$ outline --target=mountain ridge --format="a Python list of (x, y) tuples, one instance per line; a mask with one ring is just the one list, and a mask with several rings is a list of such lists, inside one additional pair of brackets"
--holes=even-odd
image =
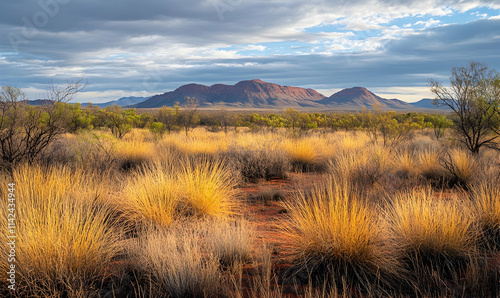
[(132, 106), (139, 108), (150, 108), (159, 107), (163, 105), (172, 106), (177, 102), (181, 103), (187, 97), (192, 97), (197, 98), (201, 107), (222, 105), (234, 107), (271, 107), (288, 106), (292, 107), (311, 106), (318, 106), (316, 102), (326, 97), (313, 89), (307, 89), (299, 87), (284, 86), (272, 83), (268, 83), (259, 79), (249, 80), (241, 81), (233, 85), (216, 84), (209, 86), (194, 83), (181, 86), (173, 91), (154, 96), (146, 101)]

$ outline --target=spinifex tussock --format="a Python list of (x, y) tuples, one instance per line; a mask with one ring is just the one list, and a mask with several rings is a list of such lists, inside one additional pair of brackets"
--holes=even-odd
[[(2, 177), (3, 185), (14, 181), (16, 200), (16, 242), (16, 269), (19, 275), (18, 284), (25, 295), (65, 295), (80, 288), (91, 289), (93, 284), (103, 276), (108, 265), (121, 251), (120, 233), (113, 219), (113, 212), (104, 202), (106, 186), (98, 182), (98, 177), (91, 173), (80, 171), (73, 171), (63, 167), (43, 168), (39, 166), (23, 165), (14, 170), (12, 178)], [(7, 272), (7, 246), (2, 246), (1, 251), (2, 256), (1, 271)], [(6, 221), (0, 221), (0, 228), (6, 232)], [(2, 208), (2, 217), (7, 218), (5, 208)]]
[(326, 183), (316, 186), (308, 196), (299, 193), (294, 201), (283, 203), (289, 212), (289, 219), (285, 224), (285, 233), (290, 240), (294, 251), (294, 258), (299, 272), (308, 273), (314, 276), (324, 276), (329, 272), (338, 278), (344, 277), (360, 285), (365, 285), (376, 278), (387, 273), (395, 272), (397, 265), (391, 246), (385, 237), (385, 228), (378, 218), (376, 212), (358, 194), (349, 183), (331, 178)]
[(132, 175), (126, 186), (126, 197), (124, 201), (119, 203), (124, 211), (126, 217), (130, 220), (137, 223), (158, 225), (167, 227), (177, 218), (187, 216), (224, 218), (234, 213), (237, 204), (235, 199), (238, 194), (236, 187), (237, 183), (224, 163), (220, 160), (198, 159), (196, 160), (186, 160), (175, 166), (171, 163), (166, 163), (158, 161), (143, 168)]
[(493, 179), (493, 181), (485, 181), (471, 188), (472, 195), (471, 196), (473, 208), (478, 220), (487, 244), (496, 249), (500, 249), (500, 188), (498, 179)]
[(216, 160), (201, 159), (193, 161), (188, 160), (183, 163), (182, 170), (178, 173), (177, 180), (181, 189), (180, 195), (181, 197), (181, 206), (183, 213), (198, 217), (208, 216), (213, 217), (224, 218), (234, 213), (237, 206), (235, 198), (238, 196), (237, 182), (232, 174), (222, 161)]
[(457, 198), (446, 200), (436, 197), (428, 187), (401, 194), (388, 209), (388, 219), (397, 244), (404, 258), (407, 262), (408, 269), (416, 273), (433, 270), (446, 278), (463, 270), (470, 255), (474, 253), (477, 234), (474, 224), (474, 219), (467, 204)]

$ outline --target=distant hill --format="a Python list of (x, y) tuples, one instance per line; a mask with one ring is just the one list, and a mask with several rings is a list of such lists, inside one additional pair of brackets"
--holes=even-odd
[[(94, 105), (104, 108), (113, 105), (129, 108), (156, 108), (164, 106), (173, 107), (177, 102), (184, 105), (186, 97), (192, 97), (197, 99), (201, 107), (218, 109), (223, 107), (248, 109), (257, 108), (281, 109), (286, 108), (307, 108), (314, 110), (358, 111), (364, 108), (373, 109), (374, 105), (380, 105), (382, 110), (413, 111), (446, 110), (445, 107), (436, 108), (432, 103), (432, 99), (423, 99), (412, 104), (396, 99), (388, 99), (380, 97), (364, 87), (356, 87), (344, 89), (332, 95), (327, 97), (312, 89), (298, 87), (284, 86), (256, 79), (238, 82), (234, 85), (217, 84), (210, 86), (198, 84), (190, 84), (184, 85), (172, 91), (150, 97), (124, 97), (117, 100), (104, 103), (95, 103)], [(32, 105), (41, 105), (51, 103), (47, 100), (33, 100), (27, 102)]]
[(420, 108), (430, 109), (434, 109), (449, 110), (450, 108), (446, 106), (440, 107), (436, 107), (433, 103), (433, 99), (425, 98), (421, 100), (416, 102), (410, 103), (412, 106)]
[(345, 109), (358, 109), (364, 107), (368, 109), (372, 109), (374, 105), (380, 105), (382, 109), (412, 109), (413, 106), (403, 101), (396, 99), (386, 99), (376, 95), (365, 88), (361, 87), (354, 87), (352, 88), (344, 89), (336, 93), (329, 97), (319, 101), (318, 103), (332, 108)]
[(150, 98), (151, 97), (124, 97), (117, 100), (103, 103), (95, 103), (94, 105), (98, 106), (102, 108), (109, 106), (115, 105), (123, 107), (134, 105), (142, 102)]
[(53, 100), (43, 99), (38, 99), (36, 100), (24, 100), (23, 102), (27, 103), (29, 105), (35, 106), (52, 105), (54, 104), (54, 102)]
[(298, 87), (283, 86), (258, 80), (250, 80), (246, 81), (242, 81), (234, 85), (227, 85), (219, 84), (208, 86), (197, 84), (190, 84), (182, 86), (173, 91), (154, 96), (147, 100), (133, 106), (139, 108), (154, 108), (164, 106), (172, 106), (177, 102), (184, 103), (186, 97), (195, 97), (199, 102), (200, 106), (205, 107), (212, 107), (223, 106), (249, 108), (302, 107), (322, 107), (317, 102), (327, 97), (312, 89), (306, 89)]

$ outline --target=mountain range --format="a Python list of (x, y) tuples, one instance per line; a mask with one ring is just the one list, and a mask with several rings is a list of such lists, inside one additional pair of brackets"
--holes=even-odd
[(301, 108), (337, 110), (359, 110), (365, 107), (371, 110), (374, 105), (379, 105), (382, 109), (399, 110), (433, 109), (435, 108), (428, 99), (411, 104), (397, 99), (389, 99), (383, 98), (362, 87), (355, 87), (342, 90), (328, 97), (312, 89), (307, 89), (299, 87), (284, 86), (256, 79), (243, 81), (233, 85), (216, 84), (211, 86), (196, 84), (183, 85), (175, 90), (154, 96), (142, 102), (129, 106), (136, 108), (155, 108), (163, 106), (173, 106), (177, 103), (182, 105), (187, 97), (197, 98), (200, 107), (215, 108), (227, 107), (236, 108)]
[[(164, 106), (172, 107), (178, 103), (183, 106), (187, 97), (195, 98), (198, 102), (200, 107), (219, 109), (225, 107), (238, 109), (259, 108), (269, 109), (296, 108), (306, 108), (310, 110), (324, 110), (357, 111), (364, 108), (371, 109), (377, 106), (384, 110), (414, 111), (439, 109), (432, 104), (433, 100), (427, 98), (413, 103), (409, 103), (396, 99), (389, 99), (383, 98), (362, 87), (347, 88), (335, 93), (328, 98), (315, 90), (298, 87), (284, 86), (256, 79), (238, 82), (234, 85), (217, 84), (210, 86), (195, 84), (184, 85), (172, 91), (150, 97), (124, 97), (114, 101), (93, 104), (102, 107), (117, 105), (129, 108), (156, 108)], [(47, 103), (47, 100), (33, 100), (27, 102), (32, 105), (39, 105)]]

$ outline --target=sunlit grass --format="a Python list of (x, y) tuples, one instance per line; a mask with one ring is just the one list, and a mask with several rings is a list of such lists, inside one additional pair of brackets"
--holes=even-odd
[(149, 142), (141, 141), (132, 141), (128, 142), (118, 142), (115, 147), (115, 153), (118, 160), (121, 168), (126, 170), (134, 168), (140, 165), (152, 160), (155, 156), (154, 144)]
[(471, 188), (472, 195), (471, 197), (473, 206), (480, 225), (484, 231), (484, 235), (487, 241), (492, 244), (493, 247), (500, 248), (500, 186), (494, 182), (484, 182)]
[(236, 187), (238, 182), (234, 178), (230, 170), (221, 161), (204, 159), (196, 161), (187, 161), (183, 163), (182, 168), (178, 174), (177, 181), (181, 190), (180, 194), (181, 198), (180, 202), (184, 213), (194, 216), (199, 217), (209, 216), (223, 218), (233, 214), (237, 205), (235, 200), (238, 194)]
[(426, 275), (430, 272), (436, 272), (447, 279), (465, 268), (470, 256), (474, 253), (478, 232), (474, 224), (474, 218), (471, 213), (469, 206), (457, 198), (446, 200), (437, 198), (429, 188), (402, 193), (388, 209), (388, 219), (396, 242), (411, 271)]
[(453, 184), (457, 184), (464, 187), (474, 179), (476, 173), (475, 168), (476, 170), (477, 165), (476, 161), (472, 154), (464, 150), (456, 148), (446, 154), (441, 160), (444, 167), (447, 171)]
[(164, 165), (160, 163), (155, 163), (141, 171), (134, 173), (130, 178), (124, 190), (125, 198), (120, 198), (119, 204), (121, 205), (126, 218), (131, 221), (140, 224), (151, 224), (168, 227), (174, 220), (178, 211), (178, 207), (180, 200), (180, 191), (179, 186), (175, 178), (171, 165)]
[(417, 159), (418, 165), (417, 170), (424, 178), (435, 181), (442, 179), (444, 170), (440, 164), (440, 155), (438, 151), (434, 149), (430, 148), (426, 148), (425, 150), (419, 151), (417, 155)]
[(301, 170), (307, 170), (312, 168), (320, 163), (323, 157), (319, 154), (320, 146), (321, 146), (317, 139), (307, 138), (299, 138), (301, 139), (289, 140), (283, 143), (284, 150), (286, 151), (291, 161), (295, 166), (296, 169)]
[[(73, 172), (63, 167), (53, 167), (46, 169), (36, 166), (21, 166), (14, 171), (12, 180), (6, 177), (2, 178), (4, 185), (12, 181), (16, 183), (15, 193), (17, 218), (16, 225), (16, 267), (20, 278), (18, 282), (20, 289), (27, 291), (26, 295), (37, 293), (45, 293), (45, 295), (55, 295), (60, 292), (68, 293), (80, 287), (88, 287), (102, 276), (110, 261), (120, 253), (121, 247), (119, 227), (113, 225), (113, 212), (104, 202), (105, 188), (97, 182), (99, 178), (92, 174), (79, 171)], [(1, 271), (7, 272), (7, 253), (6, 246), (2, 246), (2, 254)], [(6, 231), (6, 221), (1, 221), (2, 230)], [(2, 214), (6, 219), (6, 209), (2, 209)], [(5, 197), (4, 189), (1, 194)]]
[[(294, 257), (299, 267), (308, 272), (322, 275), (332, 269), (336, 275), (348, 274), (353, 279), (377, 275), (380, 270), (393, 271), (397, 267), (390, 245), (386, 242), (384, 225), (380, 222), (376, 212), (364, 201), (360, 199), (359, 195), (349, 183), (330, 179), (326, 184), (315, 187), (309, 196), (299, 192), (296, 200), (283, 203), (289, 214), (289, 220), (285, 225), (286, 236), (290, 239), (294, 250)], [(368, 282), (364, 278), (360, 282)]]
[(185, 160), (175, 165), (167, 163), (157, 162), (152, 163), (131, 175), (124, 191), (124, 198), (117, 199), (117, 204), (121, 206), (127, 219), (139, 224), (152, 224), (167, 227), (176, 219), (187, 216), (225, 218), (236, 212), (238, 192), (236, 188), (237, 182), (222, 162), (215, 160), (200, 159), (195, 161)]

